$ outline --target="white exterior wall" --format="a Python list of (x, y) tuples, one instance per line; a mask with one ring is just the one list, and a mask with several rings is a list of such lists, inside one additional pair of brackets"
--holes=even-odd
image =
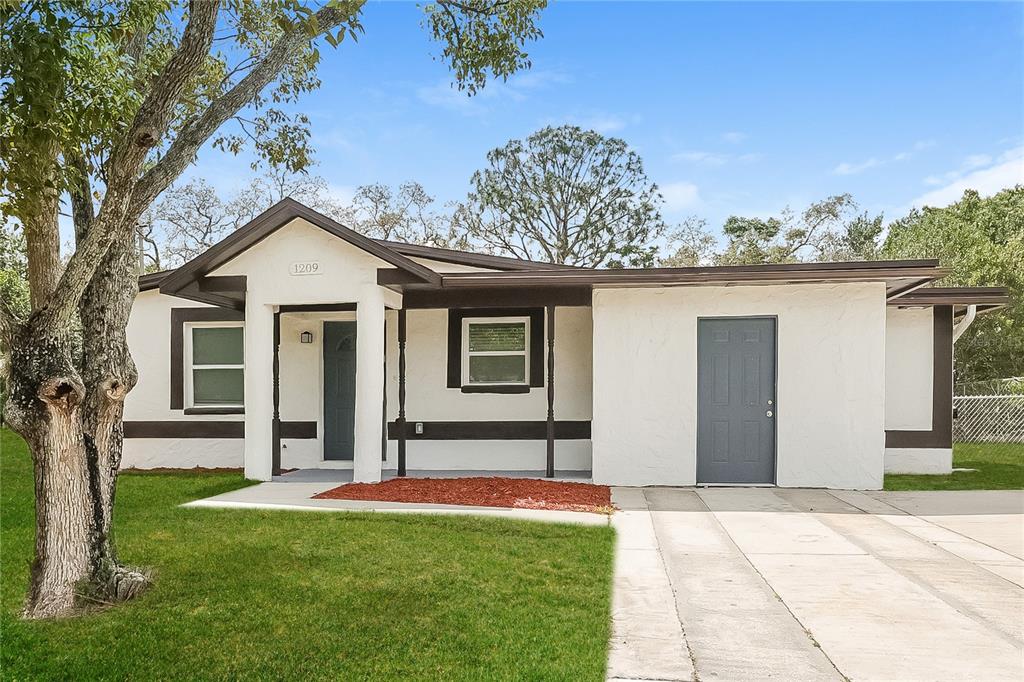
[[(149, 291), (136, 297), (127, 336), (140, 372), (139, 382), (126, 401), (125, 421), (247, 421), (245, 439), (125, 439), (124, 467), (243, 467), (246, 444), (257, 455), (251, 459), (246, 474), (259, 479), (269, 477), (272, 380), (272, 313), (276, 305), (350, 302), (377, 307), (401, 307), (401, 296), (376, 286), (376, 269), (391, 266), (298, 219), (210, 274), (247, 276), (246, 345), (246, 415), (190, 415), (169, 408), (170, 378), (170, 309), (211, 306)], [(546, 388), (533, 388), (527, 395), (467, 394), (446, 387), (447, 347), (447, 310), (414, 310), (408, 312), (407, 375), (407, 416), (410, 421), (501, 421), (546, 419)], [(356, 320), (355, 312), (282, 313), (280, 357), (280, 411), (282, 421), (317, 421), (317, 439), (281, 439), (283, 468), (352, 467), (352, 462), (323, 460), (323, 426), (322, 345), (324, 320)], [(558, 307), (556, 313), (556, 420), (589, 420), (591, 416), (591, 309)], [(409, 469), (543, 469), (545, 461), (545, 441), (409, 441), (407, 449)], [(361, 421), (375, 425), (362, 433), (362, 442), (370, 442), (375, 461), (366, 477), (374, 477), (380, 458), (380, 406), (383, 387), (379, 381), (363, 388), (367, 410)], [(388, 421), (397, 417), (397, 311), (386, 313)], [(589, 439), (556, 441), (556, 466), (561, 470), (588, 470), (591, 456)], [(287, 273), (290, 262), (318, 260), (324, 275), (294, 277)], [(416, 258), (418, 262), (441, 272), (479, 271), (483, 269)], [(397, 467), (397, 443), (389, 441), (385, 469)], [(313, 331), (313, 344), (300, 344), (300, 332)], [(379, 361), (361, 375), (380, 376)], [(357, 338), (364, 339), (364, 326), (360, 324)]]
[[(903, 308), (889, 307), (887, 311), (886, 338), (886, 429), (904, 431), (931, 431), (933, 422), (934, 342), (933, 308)], [(946, 474), (952, 471), (952, 448), (886, 448), (885, 453), (885, 473)]]
[[(197, 307), (210, 307), (203, 304), (161, 294), (153, 290), (139, 293), (134, 303), (127, 328), (127, 338), (138, 373), (138, 383), (125, 399), (124, 421), (242, 421), (242, 415), (184, 415), (183, 410), (170, 410), (170, 312), (172, 308)], [(243, 444), (241, 439), (199, 439), (187, 438), (141, 439), (128, 438), (124, 442), (122, 468), (161, 468), (224, 467), (237, 468), (243, 466)]]
[(891, 430), (930, 430), (932, 426), (933, 379), (933, 322), (932, 309), (902, 309), (888, 307), (886, 317), (886, 357), (886, 395), (885, 428)]
[[(537, 387), (524, 394), (463, 394), (460, 389), (447, 388), (447, 310), (407, 310), (406, 381), (406, 418), (411, 425), (418, 421), (541, 421), (547, 418), (547, 387)], [(555, 420), (560, 421), (590, 420), (592, 412), (592, 320), (590, 307), (557, 307), (555, 314)], [(476, 469), (539, 470), (544, 468), (546, 459), (546, 441), (432, 441), (409, 439), (407, 443), (407, 467), (411, 469)], [(387, 325), (388, 419), (393, 422), (398, 413), (398, 363), (397, 312), (389, 312)], [(589, 470), (591, 461), (590, 440), (556, 440), (555, 467), (560, 470)], [(397, 444), (391, 441), (388, 450), (388, 464), (393, 467), (397, 461)]]
[(594, 354), (593, 473), (595, 482), (625, 485), (692, 485), (696, 483), (697, 379), (697, 321), (698, 317), (777, 316), (777, 485), (873, 489), (882, 487), (884, 438), (885, 364), (885, 286), (881, 283), (770, 286), (596, 289), (593, 298)]

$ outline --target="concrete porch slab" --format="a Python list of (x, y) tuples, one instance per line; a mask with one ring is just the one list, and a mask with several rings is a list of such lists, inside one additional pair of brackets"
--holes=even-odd
[(337, 486), (337, 481), (273, 481), (260, 484), (184, 504), (184, 507), (199, 508), (254, 509), (309, 511), (347, 511), (465, 515), (507, 518), (544, 522), (565, 523), (591, 525), (609, 525), (609, 516), (602, 514), (553, 510), (524, 509), (474, 506), (353, 500), (311, 499), (314, 495)]

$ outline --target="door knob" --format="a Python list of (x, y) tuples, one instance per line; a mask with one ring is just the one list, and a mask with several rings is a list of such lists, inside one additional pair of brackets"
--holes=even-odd
[(768, 417), (772, 417), (773, 415), (773, 411), (769, 410), (766, 412), (766, 416)]

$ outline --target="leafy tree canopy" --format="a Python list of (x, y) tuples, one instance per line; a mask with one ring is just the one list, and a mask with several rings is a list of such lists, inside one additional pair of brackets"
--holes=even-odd
[(948, 286), (1006, 286), (1010, 289), (1011, 307), (980, 316), (955, 345), (958, 381), (971, 381), (1024, 376), (1024, 308), (1019, 303), (1024, 292), (1024, 184), (984, 198), (972, 190), (967, 190), (959, 201), (947, 207), (916, 210), (891, 224), (881, 252), (883, 258), (938, 258), (943, 266), (951, 268), (952, 273), (939, 284)]
[(592, 267), (652, 264), (657, 248), (655, 242), (666, 229), (659, 211), (662, 199), (655, 184), (647, 178), (640, 156), (622, 140), (568, 125), (541, 129), (523, 140), (513, 140), (487, 154), (488, 166), (473, 175), (467, 201), (455, 212), (457, 225), (470, 243), (481, 245), (484, 249), (525, 259)]

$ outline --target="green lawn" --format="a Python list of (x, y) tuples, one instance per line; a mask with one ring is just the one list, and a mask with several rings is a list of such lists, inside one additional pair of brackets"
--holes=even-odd
[(4, 679), (453, 679), (604, 679), (614, 536), (612, 529), (455, 517), (183, 509), (178, 504), (245, 485), (239, 474), (126, 474), (120, 479), (115, 528), (123, 560), (155, 568), (157, 584), (139, 600), (106, 611), (66, 621), (24, 622), (16, 617), (25, 590), (33, 540), (31, 463), (21, 440), (4, 430), (0, 466), (0, 665)]
[(885, 490), (963, 490), (986, 489), (1024, 489), (1024, 444), (954, 444), (954, 468), (968, 468), (978, 470), (971, 472), (955, 472), (949, 475), (885, 475)]

